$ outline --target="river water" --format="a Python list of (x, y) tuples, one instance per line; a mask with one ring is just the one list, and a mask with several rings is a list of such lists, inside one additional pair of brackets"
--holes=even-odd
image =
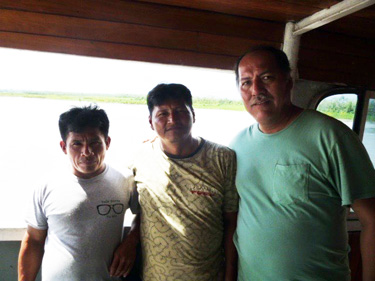
[[(69, 161), (59, 147), (60, 137), (58, 127), (58, 118), (61, 113), (68, 110), (73, 106), (88, 105), (84, 102), (8, 97), (0, 97), (0, 123), (1, 129), (0, 148), (0, 167), (1, 171), (0, 184), (0, 228), (20, 227), (25, 226), (23, 219), (27, 200), (36, 184), (40, 183), (46, 175), (60, 169), (66, 169), (69, 165)], [(118, 169), (126, 167), (128, 162), (133, 156), (137, 146), (145, 140), (150, 139), (155, 136), (148, 123), (148, 110), (146, 105), (131, 105), (107, 103), (97, 103), (100, 107), (106, 111), (110, 120), (110, 127), (111, 145), (106, 155), (106, 162)], [(246, 112), (200, 109), (196, 109), (196, 122), (193, 128), (193, 133), (209, 140), (226, 145), (230, 142), (234, 135), (243, 128), (255, 121)], [(128, 224), (131, 217), (127, 213), (126, 218)]]

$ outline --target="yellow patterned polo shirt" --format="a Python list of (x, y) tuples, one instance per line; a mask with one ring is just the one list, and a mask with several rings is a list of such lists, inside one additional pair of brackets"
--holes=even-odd
[(229, 148), (201, 139), (200, 147), (192, 156), (184, 158), (172, 158), (164, 154), (157, 139), (156, 141), (145, 143), (134, 161), (132, 168), (135, 175), (141, 208), (141, 238), (143, 262), (143, 281), (176, 281), (180, 280), (193, 281), (206, 281), (217, 280), (219, 274), (223, 269), (224, 252), (223, 247), (224, 232), (223, 213), (228, 212), (238, 212), (238, 196), (235, 186), (236, 162), (235, 153)]

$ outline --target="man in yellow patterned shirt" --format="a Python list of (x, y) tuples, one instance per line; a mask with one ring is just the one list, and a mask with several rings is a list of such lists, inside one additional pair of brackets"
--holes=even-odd
[(132, 169), (135, 175), (141, 208), (141, 238), (143, 262), (143, 281), (175, 281), (182, 280), (191, 281), (236, 280), (237, 272), (237, 256), (233, 241), (233, 234), (236, 227), (238, 204), (238, 196), (235, 186), (236, 160), (235, 153), (228, 148), (203, 139), (193, 137), (191, 131), (195, 118), (190, 90), (180, 84), (160, 84), (150, 91), (147, 97), (147, 101), (150, 114), (149, 121), (152, 129), (157, 132), (158, 138), (154, 141), (145, 143), (135, 159)]

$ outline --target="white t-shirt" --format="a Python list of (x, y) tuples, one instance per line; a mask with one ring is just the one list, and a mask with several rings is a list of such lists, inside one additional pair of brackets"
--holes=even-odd
[(70, 172), (54, 178), (46, 184), (36, 189), (26, 219), (27, 224), (34, 228), (48, 230), (42, 266), (42, 279), (58, 281), (89, 280), (119, 280), (109, 276), (108, 269), (112, 260), (114, 251), (121, 241), (125, 210), (130, 207), (133, 213), (138, 213), (138, 202), (133, 177), (130, 171), (125, 176), (107, 165), (103, 173), (91, 179), (84, 179), (76, 177)]

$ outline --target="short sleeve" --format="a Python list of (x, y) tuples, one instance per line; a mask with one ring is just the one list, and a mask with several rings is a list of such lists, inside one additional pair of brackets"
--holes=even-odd
[(133, 175), (132, 177), (129, 178), (130, 196), (129, 203), (130, 209), (133, 214), (137, 214), (140, 213), (140, 207), (139, 203), (138, 194), (136, 186)]
[(48, 228), (48, 224), (46, 216), (44, 212), (43, 203), (43, 196), (46, 186), (40, 186), (34, 189), (32, 196), (28, 202), (28, 203), (25, 220), (27, 224), (28, 225), (32, 227), (40, 230), (44, 230)]
[(375, 171), (368, 154), (365, 148), (355, 133), (351, 131), (341, 136), (334, 146), (330, 154), (330, 169), (334, 184), (341, 197), (342, 205), (350, 205), (357, 199), (361, 199), (375, 197)]

